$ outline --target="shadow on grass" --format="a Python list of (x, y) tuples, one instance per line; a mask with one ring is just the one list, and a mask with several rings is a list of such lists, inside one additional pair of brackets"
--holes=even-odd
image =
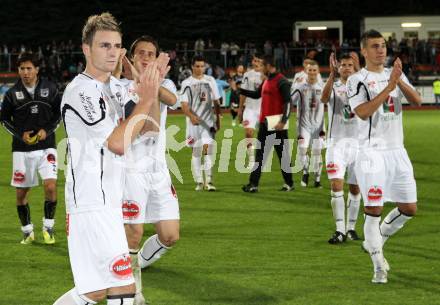
[[(211, 279), (203, 273), (192, 273), (152, 267), (147, 270), (149, 271), (143, 272), (143, 278), (144, 294), (148, 297), (150, 291), (157, 289), (167, 291), (167, 295), (180, 295), (183, 304), (209, 304), (213, 305), (226, 304), (235, 304), (239, 305), (252, 304), (277, 304), (276, 298), (263, 292), (263, 291), (242, 286), (216, 279)], [(152, 304), (179, 304), (172, 300), (168, 301), (150, 299)]]

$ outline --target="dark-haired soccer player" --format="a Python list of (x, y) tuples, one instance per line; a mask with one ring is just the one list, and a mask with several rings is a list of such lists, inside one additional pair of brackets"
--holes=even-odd
[(34, 235), (28, 200), (28, 195), (30, 188), (38, 185), (38, 173), (43, 181), (45, 197), (44, 205), (43, 236), (45, 244), (55, 244), (54, 231), (54, 221), (57, 202), (56, 186), (57, 174), (57, 153), (55, 147), (55, 131), (60, 120), (60, 105), (61, 99), (56, 84), (38, 77), (39, 63), (36, 55), (31, 53), (24, 53), (19, 56), (17, 63), (20, 80), (5, 94), (0, 119), (3, 125), (13, 136), (12, 148), (13, 154), (13, 172), (11, 185), (16, 187), (16, 201), (18, 214), (22, 225), (23, 239), (21, 244), (30, 244), (34, 239)]

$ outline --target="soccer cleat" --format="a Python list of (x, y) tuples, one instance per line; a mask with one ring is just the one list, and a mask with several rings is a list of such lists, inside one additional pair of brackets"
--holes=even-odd
[(291, 186), (287, 185), (289, 184), (284, 184), (280, 190), (280, 191), (287, 192), (294, 190), (294, 186), (293, 185)]
[(345, 242), (347, 237), (346, 235), (338, 231), (335, 231), (335, 232), (332, 236), (328, 241), (329, 244), (339, 244)]
[(210, 192), (214, 192), (216, 191), (216, 187), (211, 183), (207, 183), (206, 185), (205, 183), (204, 189)]
[(242, 190), (245, 192), (250, 193), (254, 193), (258, 192), (258, 187), (251, 184), (247, 184), (247, 185), (242, 186)]
[(317, 188), (322, 188), (322, 186), (320, 182), (319, 181), (315, 181), (314, 183), (314, 187)]
[(44, 243), (47, 244), (54, 244), (55, 242), (54, 231), (53, 229), (45, 228), (43, 230), (43, 235)]
[(356, 231), (354, 230), (351, 230), (347, 231), (347, 238), (351, 240), (360, 240), (360, 239)]
[(309, 178), (309, 174), (303, 174), (301, 182), (301, 186), (306, 187), (307, 187)]
[(29, 233), (24, 233), (23, 236), (23, 240), (19, 243), (24, 244), (30, 244), (35, 240), (34, 233), (33, 231)]
[(387, 283), (387, 271), (381, 269), (377, 269), (374, 273), (373, 280), (372, 278), (372, 283), (380, 284), (384, 284)]
[(195, 191), (200, 191), (204, 189), (204, 187), (203, 183), (198, 183), (195, 188)]

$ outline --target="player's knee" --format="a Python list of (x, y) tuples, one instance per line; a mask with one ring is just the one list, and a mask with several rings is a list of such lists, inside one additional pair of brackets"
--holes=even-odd
[(365, 206), (364, 209), (364, 213), (367, 215), (376, 216), (380, 216), (382, 213), (383, 207), (379, 206)]
[(338, 192), (343, 191), (343, 180), (338, 179), (335, 179), (331, 180), (331, 190), (334, 192)]
[(105, 299), (106, 299), (107, 294), (106, 290), (99, 290), (101, 291), (96, 291), (85, 294), (83, 295), (85, 296), (89, 299), (97, 302), (101, 301)]
[(321, 148), (313, 148), (311, 152), (312, 155), (315, 156), (321, 156)]
[(56, 182), (47, 182), (44, 187), (46, 195), (51, 197), (55, 195), (56, 195)]
[(417, 211), (417, 205), (415, 204), (400, 204), (398, 208), (401, 213), (407, 216), (408, 216), (412, 217), (416, 215)]
[(351, 185), (350, 183), (349, 188), (349, 190), (351, 194), (356, 195), (360, 194), (360, 189), (358, 185)]
[(159, 241), (160, 239), (161, 243), (167, 247), (171, 247), (174, 246), (179, 239), (180, 238), (179, 233), (180, 232), (171, 232), (173, 233), (168, 233), (164, 234), (161, 236), (159, 236)]

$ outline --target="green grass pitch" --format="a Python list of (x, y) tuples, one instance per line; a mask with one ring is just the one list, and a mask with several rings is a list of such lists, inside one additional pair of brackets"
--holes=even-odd
[[(234, 127), (232, 155), (228, 172), (215, 173), (216, 193), (195, 192), (190, 169), (190, 151), (187, 147), (179, 152), (171, 152), (183, 176), (183, 184), (176, 182), (181, 212), (181, 239), (172, 251), (143, 273), (144, 293), (153, 305), (226, 305), (269, 304), (328, 305), (408, 305), (412, 304), (429, 305), (440, 304), (440, 158), (440, 111), (408, 111), (404, 113), (405, 144), (413, 164), (418, 188), (419, 214), (388, 241), (384, 251), (391, 265), (388, 285), (371, 285), (372, 267), (369, 256), (360, 250), (360, 242), (348, 242), (340, 246), (328, 245), (327, 240), (335, 229), (331, 212), (328, 180), (323, 172), (323, 189), (303, 188), (299, 187), (300, 175), (295, 174), (296, 190), (289, 193), (278, 192), (283, 182), (275, 156), (271, 173), (263, 173), (259, 194), (245, 194), (239, 188), (248, 181), (248, 175), (237, 173), (234, 165), (236, 143), (244, 137), (242, 128)], [(42, 244), (41, 221), (43, 210), (43, 195), (41, 187), (33, 189), (29, 199), (37, 241), (32, 245), (20, 245), (21, 233), (15, 205), (15, 190), (10, 186), (11, 168), (10, 136), (1, 128), (0, 133), (0, 284), (0, 305), (50, 305), (61, 295), (74, 286), (69, 264), (65, 231), (64, 172), (59, 172), (58, 192), (59, 202), (56, 219), (56, 245), (50, 246)], [(182, 115), (169, 115), (168, 123), (181, 127), (176, 140), (184, 141), (184, 120)], [(217, 139), (220, 144), (225, 129), (231, 126), (230, 115), (224, 114), (222, 130)], [(358, 232), (362, 233), (363, 219), (361, 215), (357, 225)], [(58, 141), (65, 136), (61, 128), (57, 131)], [(147, 226), (145, 236), (151, 235), (152, 227)], [(387, 205), (386, 212), (393, 206)]]

